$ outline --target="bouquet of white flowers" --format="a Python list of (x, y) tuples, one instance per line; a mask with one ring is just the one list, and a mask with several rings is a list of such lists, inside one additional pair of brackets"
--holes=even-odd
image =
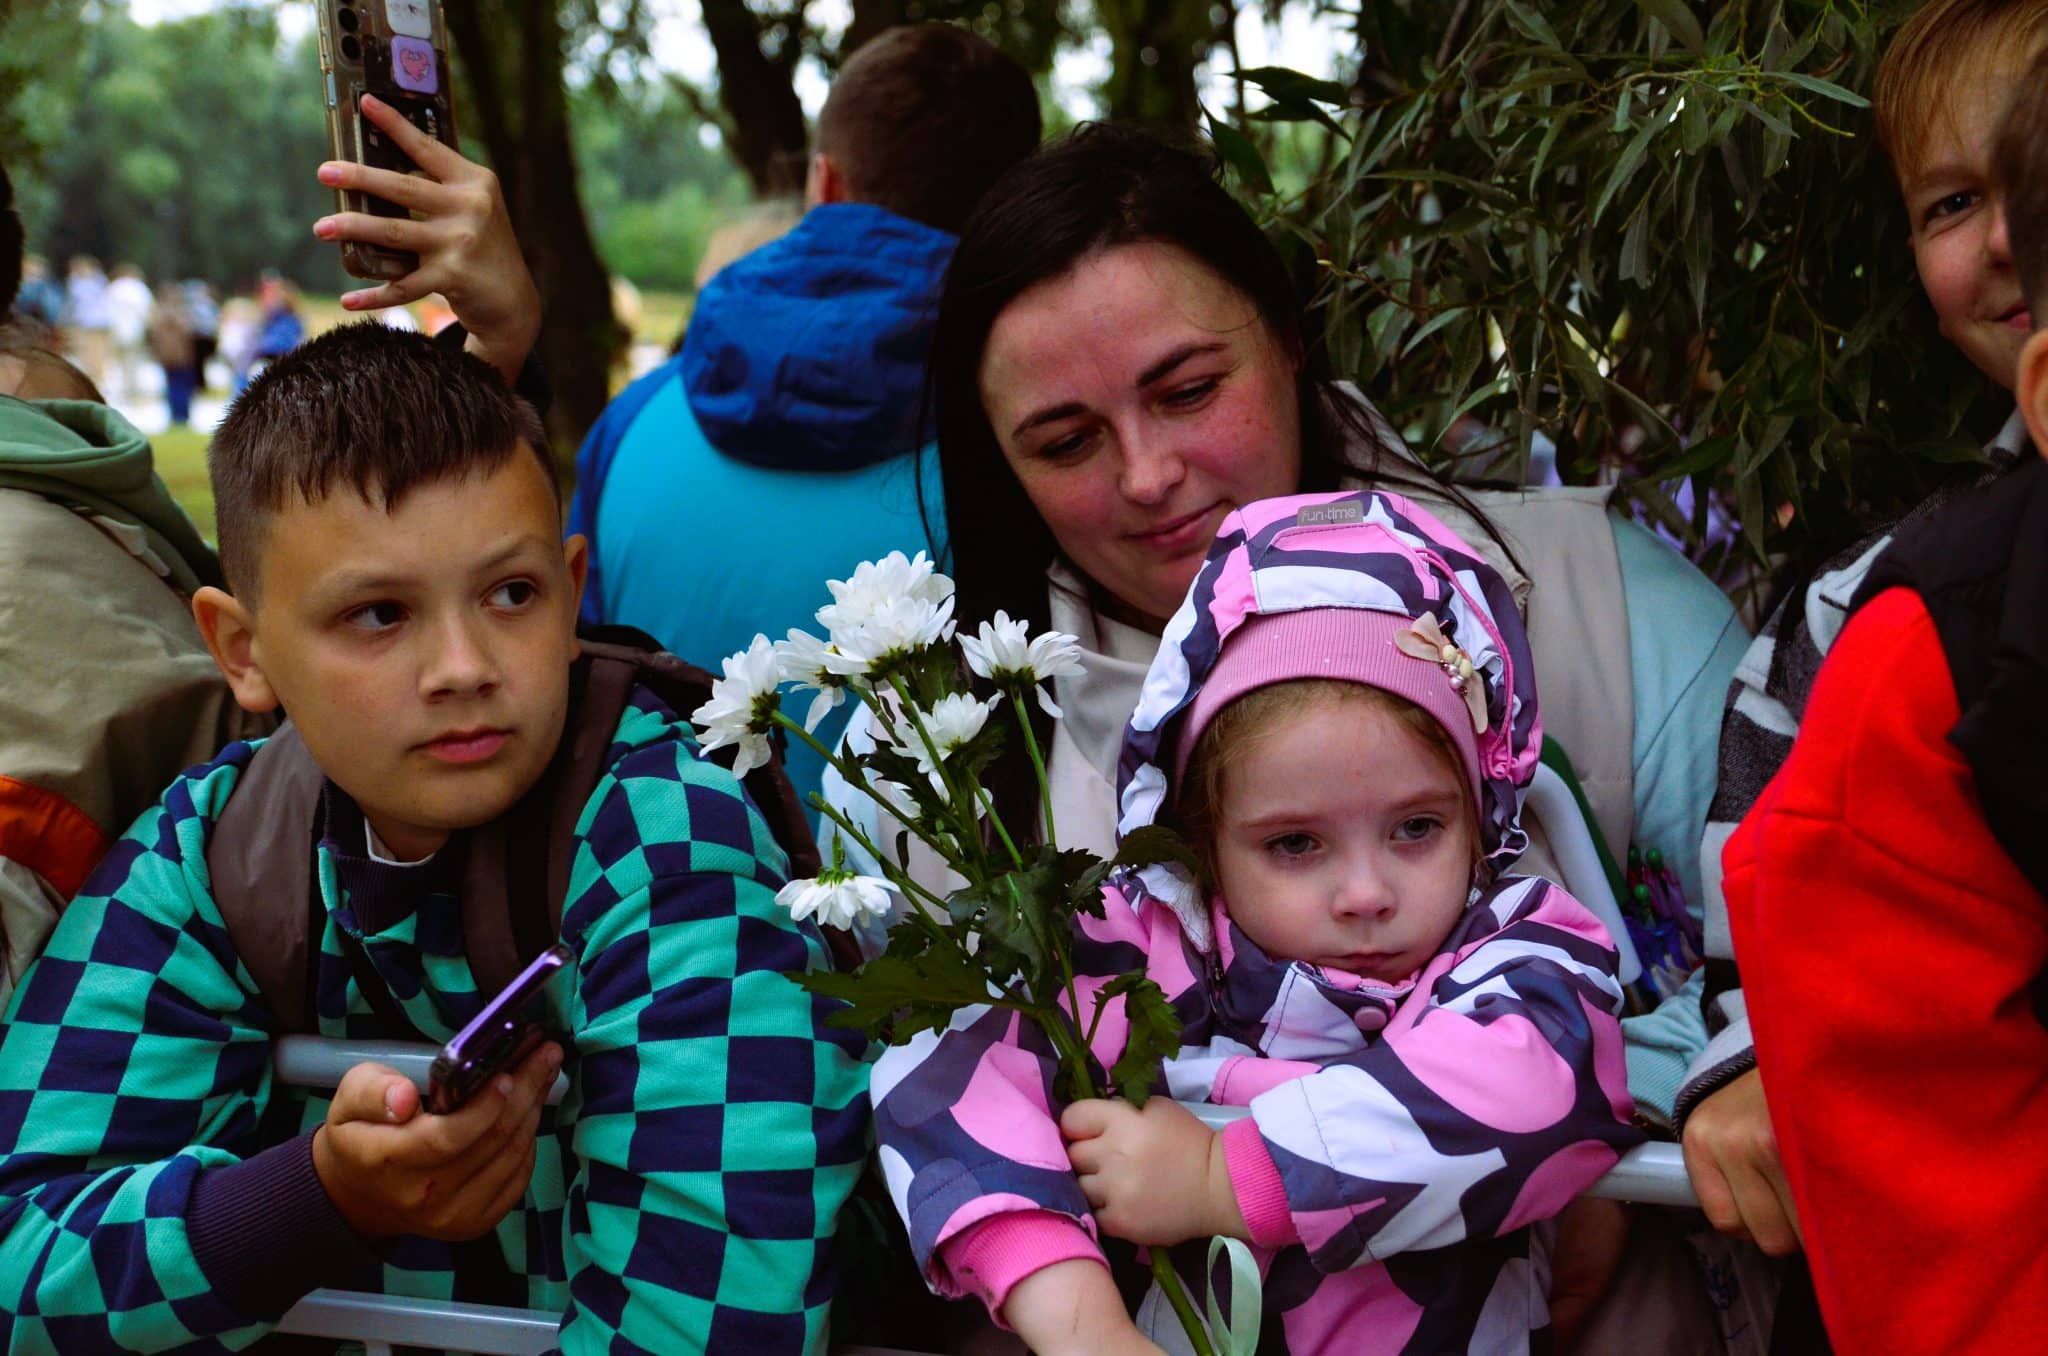
[[(1038, 1025), (1060, 1057), (1059, 1095), (1068, 1099), (1118, 1095), (1141, 1107), (1159, 1079), (1161, 1060), (1178, 1049), (1180, 1023), (1161, 989), (1141, 972), (1126, 974), (1099, 991), (1084, 1031), (1070, 953), (1075, 914), (1103, 915), (1102, 884), (1112, 870), (1174, 860), (1202, 873), (1197, 857), (1173, 831), (1157, 826), (1126, 837), (1113, 861), (1058, 847), (1043, 755), (1028, 718), (1027, 699), (1058, 715), (1047, 687), (1057, 675), (1080, 672), (1076, 639), (1053, 631), (1030, 637), (1025, 624), (999, 613), (974, 636), (955, 637), (953, 585), (925, 556), (895, 553), (828, 584), (833, 601), (816, 614), (827, 638), (792, 629), (780, 643), (757, 635), (748, 650), (726, 659), (710, 700), (692, 714), (706, 750), (736, 745), (738, 775), (766, 762), (775, 729), (812, 744), (849, 785), (877, 802), (899, 828), (895, 852), (885, 851), (842, 812), (813, 798), (824, 814), (881, 866), (882, 879), (846, 870), (842, 851), (816, 879), (789, 882), (777, 897), (796, 916), (843, 928), (896, 913), (885, 950), (856, 972), (791, 975), (807, 989), (847, 1003), (832, 1021), (900, 1045), (922, 1030), (945, 1028), (958, 1010), (980, 1004), (1009, 1009)], [(980, 777), (1013, 736), (1020, 739), (1037, 775), (1044, 834), (1019, 836), (1003, 823)], [(834, 753), (810, 732), (849, 693), (871, 711), (877, 737), (871, 751)], [(942, 899), (901, 867), (908, 837), (920, 839), (967, 883)], [(1162, 1248), (1156, 1249), (1151, 1269), (1199, 1354), (1213, 1348)], [(1106, 1071), (1089, 1050), (1106, 1003), (1122, 996), (1130, 1030), (1124, 1050)], [(780, 709), (784, 686), (817, 693), (801, 725)]]

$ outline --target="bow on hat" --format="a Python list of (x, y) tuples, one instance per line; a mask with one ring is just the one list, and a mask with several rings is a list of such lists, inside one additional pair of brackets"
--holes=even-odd
[(1395, 634), (1394, 643), (1405, 655), (1438, 664), (1448, 676), (1453, 691), (1461, 695), (1471, 717), (1475, 734), (1484, 734), (1490, 726), (1484, 684), (1478, 681), (1474, 665), (1465, 651), (1443, 635), (1435, 615), (1426, 612), (1414, 619), (1408, 630)]

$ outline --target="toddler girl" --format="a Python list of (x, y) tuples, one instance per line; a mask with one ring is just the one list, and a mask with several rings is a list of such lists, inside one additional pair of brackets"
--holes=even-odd
[[(1103, 919), (1081, 918), (1075, 948), (1082, 1029), (1095, 1014), (1093, 995), (1120, 973), (1142, 968), (1165, 989), (1185, 1027), (1158, 1087), (1172, 1098), (1251, 1108), (1219, 1134), (1169, 1099), (1054, 1104), (1052, 1049), (1008, 1012), (979, 1008), (882, 1056), (872, 1079), (881, 1161), (926, 1279), (943, 1294), (974, 1293), (1040, 1352), (1185, 1349), (1175, 1317), (1155, 1290), (1131, 1319), (1107, 1270), (1098, 1235), (1169, 1247), (1200, 1310), (1207, 1290), (1206, 1239), (1224, 1233), (1252, 1243), (1264, 1274), (1265, 1351), (1522, 1351), (1547, 1323), (1546, 1269), (1529, 1227), (1556, 1214), (1635, 1142), (1617, 1016), (1622, 997), (1606, 930), (1555, 884), (1497, 873), (1525, 844), (1517, 813), (1541, 744), (1529, 650), (1506, 583), (1428, 512), (1392, 494), (1350, 491), (1261, 501), (1231, 514), (1165, 635), (1126, 733), (1120, 768), (1121, 835), (1160, 821), (1183, 830), (1211, 870), (1207, 899), (1182, 867), (1158, 866), (1112, 876)], [(1122, 1052), (1122, 998), (1110, 999), (1092, 1048), (1106, 1067)]]

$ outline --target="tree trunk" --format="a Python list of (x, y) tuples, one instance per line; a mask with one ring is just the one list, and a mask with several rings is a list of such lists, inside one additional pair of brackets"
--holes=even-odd
[[(802, 0), (791, 14), (780, 20), (764, 21), (742, 0), (702, 0), (701, 11), (716, 54), (719, 77), (718, 100), (726, 115), (731, 151), (760, 197), (801, 193), (805, 180), (808, 134), (804, 113), (793, 87), (793, 72), (802, 48)], [(771, 56), (762, 44), (771, 23), (781, 28), (779, 46)]]
[(444, 13), (473, 98), (456, 116), (480, 138), (498, 175), (513, 223), (547, 311), (537, 348), (555, 392), (547, 426), (558, 450), (573, 450), (611, 398), (610, 373), (628, 338), (613, 316), (608, 270), (598, 253), (579, 197), (564, 83), (563, 36), (556, 5), (547, 0), (516, 0), (516, 22), (508, 23), (497, 5), (487, 17), (475, 0), (449, 0)]
[(1099, 0), (1097, 18), (1111, 38), (1111, 71), (1103, 90), (1104, 111), (1108, 119), (1134, 121), (1164, 128), (1193, 129), (1198, 121), (1199, 107), (1195, 76), (1214, 34), (1207, 5), (1181, 3), (1177, 0)]
[(850, 22), (840, 42), (837, 58), (841, 63), (866, 42), (887, 29), (905, 21), (905, 6), (902, 0), (852, 0)]

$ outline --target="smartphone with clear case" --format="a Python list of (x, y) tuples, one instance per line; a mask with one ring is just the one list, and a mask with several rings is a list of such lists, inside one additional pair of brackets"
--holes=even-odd
[[(393, 106), (424, 133), (453, 148), (457, 146), (448, 45), (441, 0), (316, 0), (323, 85), (332, 157), (407, 174), (417, 170), (410, 158), (361, 114), (360, 102), (366, 92)], [(387, 281), (407, 275), (418, 266), (417, 254), (348, 240), (340, 245), (343, 265), (353, 276)], [(340, 210), (390, 217), (407, 217), (408, 210), (373, 195), (337, 190)]]

